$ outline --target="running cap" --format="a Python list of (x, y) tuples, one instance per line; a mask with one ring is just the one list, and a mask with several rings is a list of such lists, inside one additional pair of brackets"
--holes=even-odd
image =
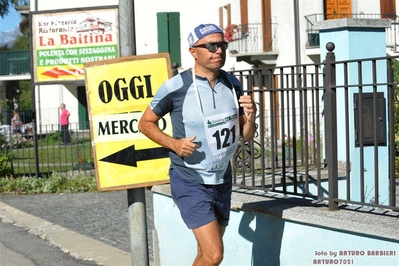
[(188, 39), (189, 46), (191, 47), (199, 40), (210, 34), (219, 33), (224, 34), (222, 29), (217, 26), (214, 24), (201, 24), (198, 26), (189, 34)]

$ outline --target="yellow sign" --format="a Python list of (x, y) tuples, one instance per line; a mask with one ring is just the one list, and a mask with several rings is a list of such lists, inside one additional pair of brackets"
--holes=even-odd
[[(98, 188), (101, 191), (142, 187), (169, 182), (168, 171), (170, 162), (167, 149), (161, 147), (150, 140), (138, 130), (138, 122), (158, 89), (164, 82), (172, 76), (169, 53), (158, 54), (124, 57), (116, 59), (91, 62), (84, 65), (90, 124), (96, 175)], [(161, 130), (168, 135), (172, 135), (172, 126), (169, 116), (161, 119), (158, 124)]]
[(32, 55), (34, 67), (34, 83), (65, 82), (73, 82), (84, 79), (84, 74), (83, 67), (84, 63), (101, 60), (112, 59), (119, 57), (119, 42), (118, 7), (105, 7), (107, 8), (85, 9), (77, 9), (59, 12), (33, 12), (31, 24), (32, 26), (32, 42), (33, 51)]

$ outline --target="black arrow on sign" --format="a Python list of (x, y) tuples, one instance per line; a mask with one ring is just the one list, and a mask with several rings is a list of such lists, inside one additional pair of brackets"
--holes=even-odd
[(137, 162), (140, 161), (157, 159), (164, 158), (168, 157), (169, 149), (163, 148), (162, 147), (158, 148), (143, 149), (141, 150), (135, 150), (135, 145), (126, 148), (99, 160), (101, 161), (119, 164), (137, 167)]

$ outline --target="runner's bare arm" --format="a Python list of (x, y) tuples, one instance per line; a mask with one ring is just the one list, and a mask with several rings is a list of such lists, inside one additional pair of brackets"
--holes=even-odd
[(163, 147), (173, 150), (177, 154), (182, 157), (191, 155), (198, 146), (198, 145), (193, 142), (197, 136), (193, 136), (188, 138), (176, 139), (162, 132), (159, 128), (156, 123), (162, 117), (158, 117), (150, 108), (147, 108), (139, 122), (138, 126), (140, 131), (150, 139)]

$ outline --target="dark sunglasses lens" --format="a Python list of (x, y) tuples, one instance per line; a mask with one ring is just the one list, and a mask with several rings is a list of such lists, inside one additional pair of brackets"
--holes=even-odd
[(226, 50), (228, 46), (228, 43), (226, 42), (214, 42), (216, 43), (212, 43), (208, 44), (206, 48), (209, 49), (207, 50), (211, 52), (215, 52), (219, 49), (217, 48), (222, 48), (222, 50)]
[(228, 48), (228, 43), (226, 42), (222, 42), (222, 48), (223, 50), (227, 50)]
[(218, 48), (216, 44), (217, 43), (207, 43), (206, 45), (205, 43), (205, 48), (210, 52), (216, 52)]

